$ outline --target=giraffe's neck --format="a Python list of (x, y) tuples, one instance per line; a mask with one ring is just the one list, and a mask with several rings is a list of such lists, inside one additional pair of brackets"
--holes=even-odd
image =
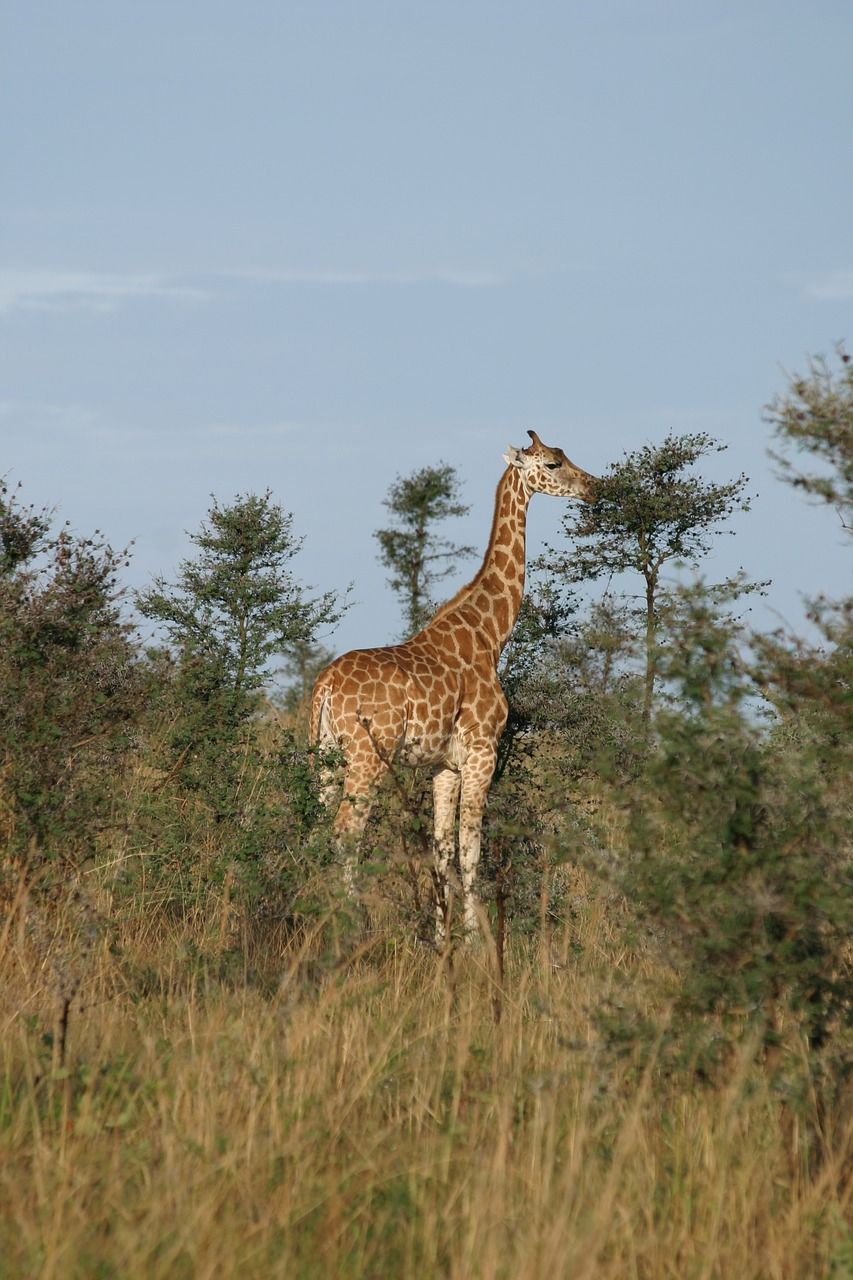
[(473, 580), (437, 612), (425, 631), (429, 632), (434, 624), (455, 614), (460, 624), (475, 629), (483, 646), (491, 651), (496, 662), (508, 639), (517, 618), (523, 596), (525, 572), (525, 539), (527, 510), (529, 499), (518, 468), (508, 467), (498, 484), (490, 539), (481, 568)]

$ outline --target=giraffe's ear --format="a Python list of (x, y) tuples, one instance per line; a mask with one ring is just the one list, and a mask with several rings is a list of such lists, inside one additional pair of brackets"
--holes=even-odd
[(524, 458), (523, 451), (509, 444), (506, 452), (503, 456), (505, 461), (509, 466), (520, 467), (524, 466)]

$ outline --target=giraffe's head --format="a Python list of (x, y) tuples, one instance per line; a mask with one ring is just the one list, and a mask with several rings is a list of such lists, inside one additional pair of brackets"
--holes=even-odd
[(519, 469), (528, 493), (541, 492), (557, 496), (577, 497), (587, 502), (594, 502), (595, 478), (570, 461), (561, 448), (545, 446), (534, 431), (527, 431), (533, 443), (524, 450), (509, 446), (504, 457), (509, 466)]

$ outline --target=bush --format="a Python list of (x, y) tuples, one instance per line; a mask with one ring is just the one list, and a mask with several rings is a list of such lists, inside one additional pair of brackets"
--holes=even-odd
[(127, 554), (114, 552), (98, 535), (81, 539), (65, 528), (53, 534), (51, 514), (22, 506), (5, 485), (0, 485), (0, 750), (3, 762), (0, 801), (9, 857), (25, 868), (29, 882), (65, 877), (93, 853), (104, 826), (117, 820), (120, 801), (117, 781), (126, 764), (141, 703), (142, 682), (130, 628), (121, 618), (118, 576)]
[[(699, 584), (682, 590), (672, 603), (679, 617), (670, 620), (670, 642), (657, 661), (672, 698), (654, 720), (655, 746), (630, 800), (630, 854), (620, 869), (620, 886), (639, 914), (651, 922), (678, 975), (673, 1031), (688, 1035), (691, 1051), (717, 1058), (744, 1037), (758, 1036), (769, 1054), (799, 1031), (814, 1050), (849, 1043), (851, 1009), (848, 941), (853, 924), (853, 899), (850, 894), (849, 801), (842, 801), (810, 724), (812, 705), (804, 698), (793, 725), (763, 722), (744, 655), (742, 628), (721, 607), (720, 596)], [(836, 648), (830, 661), (836, 671), (841, 660)]]

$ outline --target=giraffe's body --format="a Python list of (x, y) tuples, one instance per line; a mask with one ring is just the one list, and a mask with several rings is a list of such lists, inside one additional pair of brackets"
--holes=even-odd
[(443, 939), (448, 906), (447, 871), (455, 849), (456, 816), (458, 807), (460, 862), (466, 930), (476, 927), (475, 873), (479, 859), (482, 814), (495, 765), (498, 743), (507, 719), (507, 703), (497, 675), (498, 660), (517, 617), (524, 591), (526, 510), (533, 491), (591, 499), (592, 478), (569, 462), (561, 450), (547, 448), (531, 433), (533, 444), (526, 450), (509, 449), (508, 466), (498, 485), (491, 536), (482, 566), (474, 579), (437, 612), (425, 628), (401, 645), (352, 651), (337, 659), (318, 676), (312, 702), (312, 739), (323, 747), (338, 746), (345, 759), (343, 796), (334, 823), (335, 836), (342, 849), (348, 889), (354, 893), (357, 841), (366, 824), (375, 787), (393, 763), (436, 769), (433, 785), (436, 869), (438, 885), (437, 935)]

